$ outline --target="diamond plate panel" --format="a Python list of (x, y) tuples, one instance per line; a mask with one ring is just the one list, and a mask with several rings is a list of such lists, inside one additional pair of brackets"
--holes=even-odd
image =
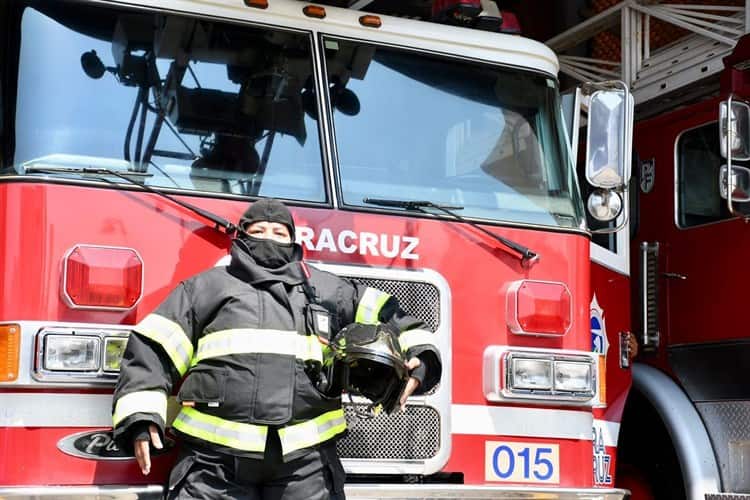
[(440, 449), (440, 429), (441, 421), (439, 413), (436, 408), (425, 406), (407, 405), (406, 410), (389, 415), (381, 414), (369, 420), (355, 415), (355, 406), (357, 411), (364, 412), (368, 406), (360, 404), (344, 404), (349, 434), (336, 444), (341, 458), (364, 459), (374, 459), (422, 460), (434, 457)]
[[(712, 442), (719, 466), (722, 482), (726, 490), (746, 493), (750, 493), (750, 478), (747, 474), (745, 461), (750, 455), (750, 401), (722, 401), (695, 404), (705, 424)], [(750, 495), (741, 495), (736, 498), (750, 498)], [(720, 496), (719, 498), (735, 498), (734, 496)]]

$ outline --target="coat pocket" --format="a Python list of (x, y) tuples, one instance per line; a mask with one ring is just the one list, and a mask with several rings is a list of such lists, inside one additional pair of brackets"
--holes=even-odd
[(174, 466), (171, 471), (168, 480), (166, 495), (165, 496), (167, 500), (171, 500), (178, 497), (181, 488), (190, 471), (195, 463), (196, 459), (195, 455), (183, 452), (183, 453)]
[(273, 354), (258, 354), (257, 382), (253, 407), (252, 422), (260, 424), (276, 425), (287, 423), (292, 417), (292, 411), (295, 382), (295, 358), (291, 356), (285, 356)]
[(209, 406), (219, 406), (223, 404), (225, 400), (226, 383), (227, 375), (225, 367), (204, 366), (198, 365), (190, 370), (179, 391), (177, 399), (180, 403), (185, 404), (193, 403), (200, 404), (205, 404)]

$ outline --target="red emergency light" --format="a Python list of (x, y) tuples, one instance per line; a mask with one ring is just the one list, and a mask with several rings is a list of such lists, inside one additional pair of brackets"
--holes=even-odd
[(74, 308), (125, 310), (132, 308), (141, 298), (143, 291), (143, 262), (136, 251), (129, 248), (88, 245), (76, 245), (69, 251), (64, 259), (63, 272), (63, 295), (67, 302)]
[(564, 283), (529, 280), (522, 280), (512, 283), (508, 290), (506, 305), (506, 318), (509, 329), (516, 334), (543, 336), (560, 336), (565, 335), (572, 325), (572, 297)]

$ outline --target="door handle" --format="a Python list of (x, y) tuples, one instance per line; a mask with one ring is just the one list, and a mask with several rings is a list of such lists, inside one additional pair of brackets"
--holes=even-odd
[(687, 280), (687, 275), (682, 274), (678, 273), (668, 272), (663, 272), (662, 275), (663, 277), (671, 279), (683, 280)]

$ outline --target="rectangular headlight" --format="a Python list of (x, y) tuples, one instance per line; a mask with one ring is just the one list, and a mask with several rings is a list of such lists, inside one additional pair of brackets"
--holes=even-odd
[(105, 343), (104, 362), (103, 371), (119, 371), (122, 359), (128, 340), (126, 337), (106, 337), (104, 341)]
[(564, 361), (555, 361), (554, 366), (554, 386), (556, 391), (562, 391), (580, 393), (594, 393), (594, 380), (592, 372), (592, 364), (588, 362)]
[(552, 370), (552, 362), (548, 359), (518, 358), (513, 358), (512, 360), (509, 380), (511, 388), (515, 389), (538, 390), (551, 390), (553, 385)]
[(58, 335), (46, 335), (44, 343), (44, 369), (52, 371), (98, 371), (100, 364), (100, 338), (92, 336)]

